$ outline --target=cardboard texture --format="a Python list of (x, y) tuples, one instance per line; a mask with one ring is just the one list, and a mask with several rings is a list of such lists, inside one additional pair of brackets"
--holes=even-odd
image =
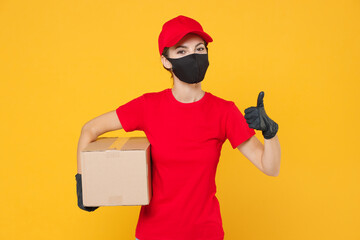
[(151, 172), (151, 164), (150, 143), (146, 137), (99, 137), (96, 141), (89, 143), (87, 147), (80, 153), (81, 160), (82, 176), (83, 202), (84, 206), (108, 206), (141, 205), (149, 205), (152, 195)]

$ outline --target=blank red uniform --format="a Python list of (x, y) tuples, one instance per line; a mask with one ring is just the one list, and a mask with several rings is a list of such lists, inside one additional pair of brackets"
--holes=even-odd
[(152, 167), (152, 184), (153, 194), (149, 205), (142, 205), (140, 212), (135, 235), (139, 240), (224, 240), (224, 234), (218, 199), (215, 195), (216, 191), (215, 176), (222, 146), (227, 138), (233, 149), (256, 133), (249, 127), (243, 115), (232, 101), (227, 101), (208, 92), (198, 101), (191, 103), (181, 103), (174, 97), (170, 88), (158, 92), (146, 93), (117, 108), (116, 112), (124, 130), (128, 132), (139, 130), (144, 131), (151, 145)]

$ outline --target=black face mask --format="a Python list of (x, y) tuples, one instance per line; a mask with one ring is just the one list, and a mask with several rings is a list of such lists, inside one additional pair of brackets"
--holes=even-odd
[(191, 54), (184, 57), (178, 58), (177, 59), (171, 58), (167, 58), (170, 62), (172, 65), (172, 69), (175, 75), (182, 81), (191, 84), (197, 83), (202, 81), (203, 80), (207, 69), (209, 65), (208, 56), (208, 54)]

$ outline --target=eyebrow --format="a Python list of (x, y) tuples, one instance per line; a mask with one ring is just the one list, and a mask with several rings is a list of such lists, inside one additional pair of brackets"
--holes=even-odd
[[(175, 49), (182, 48), (187, 48), (189, 47), (182, 45), (177, 46)], [(197, 46), (202, 44), (206, 45), (203, 43), (199, 43), (194, 47), (198, 47)]]

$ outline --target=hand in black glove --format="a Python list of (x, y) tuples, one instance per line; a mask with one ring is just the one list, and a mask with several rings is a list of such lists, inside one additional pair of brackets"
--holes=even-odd
[(278, 124), (269, 118), (266, 113), (264, 107), (263, 100), (264, 96), (264, 92), (262, 91), (261, 91), (258, 96), (257, 103), (257, 107), (250, 107), (246, 109), (245, 110), (245, 116), (244, 116), (250, 128), (256, 129), (258, 130), (262, 130), (262, 133), (265, 139), (269, 139), (273, 138), (276, 134), (278, 130)]
[(76, 177), (77, 187), (77, 191), (78, 205), (80, 209), (90, 212), (95, 210), (99, 207), (85, 207), (83, 204), (82, 186), (82, 181), (81, 174), (78, 173), (74, 176)]

